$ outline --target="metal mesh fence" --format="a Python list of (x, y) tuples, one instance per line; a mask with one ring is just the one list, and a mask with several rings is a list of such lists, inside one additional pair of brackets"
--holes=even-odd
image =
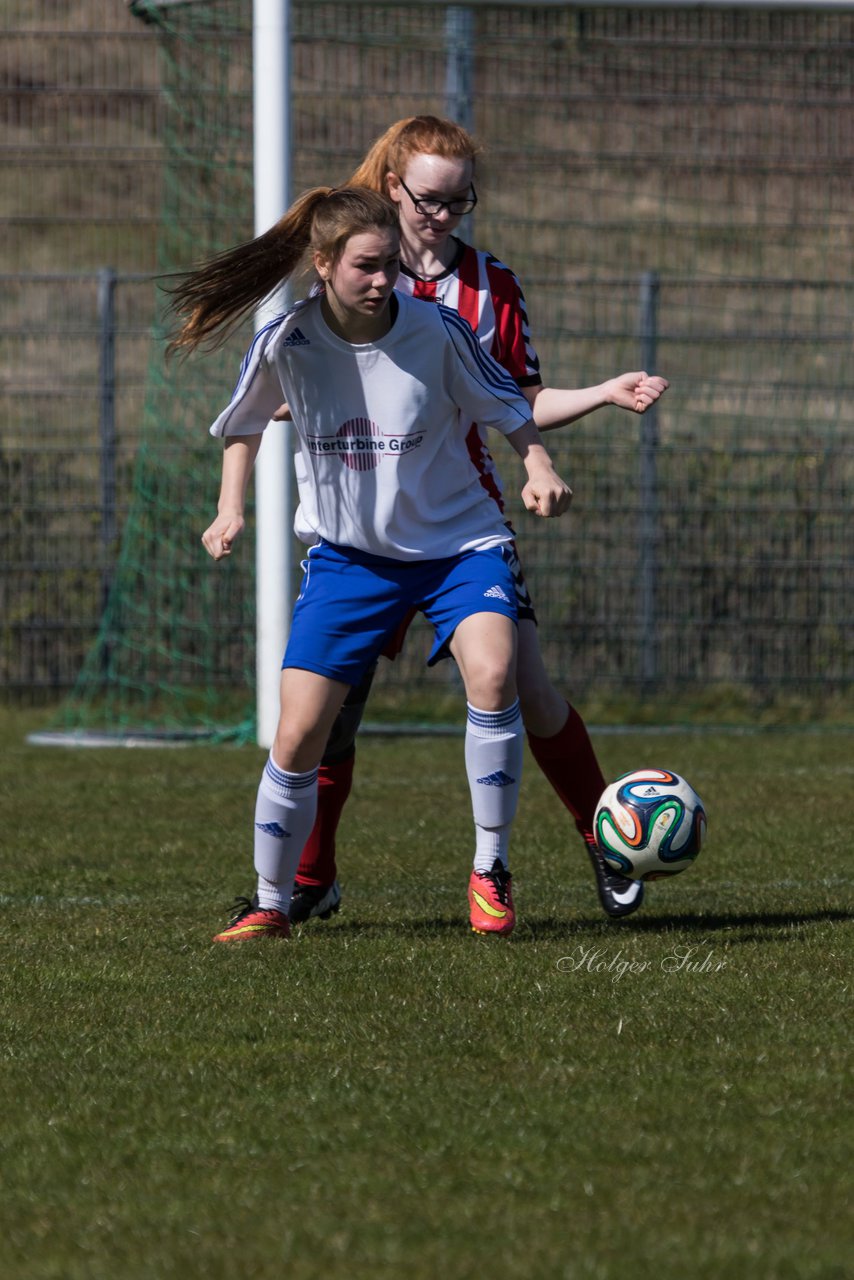
[[(294, 2), (294, 188), (343, 179), (390, 120), (422, 110), (464, 116), (483, 143), (473, 235), (521, 276), (546, 382), (587, 386), (623, 369), (653, 365), (672, 380), (657, 414), (637, 420), (609, 409), (548, 438), (577, 494), (571, 518), (538, 526), (510, 502), (552, 672), (573, 689), (631, 692), (705, 685), (821, 692), (850, 689), (852, 670), (852, 220), (854, 16), (849, 12), (505, 5), (372, 5)], [(249, 5), (230, 0), (150, 9), (145, 23), (122, 4), (81, 0), (64, 6), (12, 3), (0, 41), (0, 111), (4, 112), (0, 349), (0, 531), (6, 552), (0, 572), (0, 686), (11, 696), (56, 696), (78, 682), (71, 715), (162, 716), (166, 704), (178, 720), (219, 715), (228, 690), (252, 684), (254, 588), (249, 550), (214, 583), (197, 542), (215, 501), (219, 457), (204, 431), (228, 392), (237, 359), (164, 369), (153, 273), (178, 268), (251, 232), (251, 87)], [(453, 677), (423, 670), (425, 641), (416, 628), (405, 655), (379, 681), (405, 702)], [(99, 306), (99, 272), (117, 271), (111, 326)], [(512, 496), (517, 464), (497, 451)]]

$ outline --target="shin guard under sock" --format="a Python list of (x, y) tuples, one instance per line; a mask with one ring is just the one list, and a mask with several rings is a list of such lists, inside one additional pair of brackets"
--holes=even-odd
[(507, 867), (510, 830), (517, 808), (523, 762), (523, 730), (518, 700), (511, 707), (497, 712), (484, 712), (468, 704), (465, 750), (466, 767), (471, 794), (476, 836), (474, 867), (476, 871), (490, 871), (497, 857)]
[(336, 835), (343, 809), (351, 790), (355, 756), (355, 749), (349, 757), (332, 765), (321, 764), (318, 771), (317, 810), (314, 824), (304, 848), (299, 864), (296, 877), (298, 883), (313, 886), (329, 886), (337, 877), (336, 848)]
[(567, 704), (569, 715), (560, 733), (548, 738), (540, 738), (528, 733), (528, 743), (534, 759), (562, 802), (571, 813), (581, 834), (586, 835), (592, 832), (596, 807), (606, 784), (583, 720), (574, 708)]
[(255, 814), (254, 863), (258, 878), (258, 900), (260, 906), (277, 909), (288, 914), (295, 873), (303, 848), (314, 823), (317, 794), (317, 769), (304, 773), (291, 773), (278, 769), (271, 755), (266, 764), (258, 789)]

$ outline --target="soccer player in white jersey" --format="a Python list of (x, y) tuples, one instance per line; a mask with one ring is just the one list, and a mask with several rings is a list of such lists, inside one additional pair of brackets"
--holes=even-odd
[[(504, 433), (521, 457), (529, 477), (522, 494), (526, 509), (543, 516), (559, 515), (569, 505), (570, 491), (556, 473), (514, 380), (487, 355), (456, 312), (394, 293), (399, 266), (399, 225), (395, 205), (366, 187), (307, 192), (269, 232), (189, 273), (174, 290), (174, 307), (184, 321), (171, 346), (189, 351), (227, 331), (231, 323), (289, 277), (308, 249), (323, 288), (255, 335), (231, 402), (210, 429), (226, 441), (218, 513), (230, 523), (210, 526), (202, 540), (215, 559), (229, 550), (263, 432), (284, 396), (294, 421), (299, 443), (299, 506), (294, 528), (310, 547), (282, 666), (280, 723), (256, 795), (254, 835), (255, 896), (239, 900), (230, 922), (214, 939), (223, 943), (289, 934), (288, 914), (297, 866), (316, 817), (318, 764), (343, 701), (413, 609), (425, 613), (436, 632), (430, 663), (452, 654), (460, 669), (468, 702), (465, 754), (476, 832), (475, 869), (505, 868), (522, 767), (522, 727), (515, 681), (517, 603), (508, 552), (512, 537), (500, 513), (469, 466), (461, 420), (475, 419)], [(506, 934), (514, 921), (509, 874), (505, 871)]]
[[(398, 208), (401, 225), (401, 267), (397, 290), (453, 308), (471, 325), (483, 347), (510, 373), (528, 402), (540, 431), (565, 425), (608, 403), (641, 413), (667, 388), (666, 379), (641, 372), (628, 372), (597, 386), (576, 390), (544, 387), (531, 336), (522, 288), (515, 274), (496, 258), (461, 241), (453, 233), (477, 201), (474, 183), (477, 142), (456, 123), (428, 115), (399, 120), (376, 141), (350, 181), (388, 193)], [(605, 781), (582, 718), (550, 681), (539, 646), (535, 615), (518, 559), (513, 559), (519, 611), (518, 685), (524, 725), (533, 757), (576, 822), (594, 871), (601, 905), (611, 918), (629, 914), (642, 904), (643, 885), (613, 873), (600, 857), (593, 834), (593, 815)], [(318, 815), (298, 871), (290, 919), (301, 922), (313, 915), (327, 918), (340, 904), (336, 857), (336, 831), (352, 782), (356, 734), (374, 671), (369, 671), (343, 707), (320, 766)], [(488, 874), (473, 873), (469, 890), (472, 924), (487, 930), (492, 919), (504, 927), (506, 915), (500, 903), (501, 867), (493, 884)], [(483, 424), (474, 419), (466, 428), (469, 463), (499, 511), (503, 511), (501, 484), (488, 449)]]

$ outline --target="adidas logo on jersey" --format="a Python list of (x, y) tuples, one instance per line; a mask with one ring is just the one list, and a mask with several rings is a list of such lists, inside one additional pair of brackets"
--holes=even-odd
[(294, 347), (302, 345), (310, 345), (310, 341), (305, 336), (299, 328), (295, 328), (283, 341), (283, 346), (288, 347)]
[(484, 597), (495, 598), (499, 599), (509, 604), (509, 598), (501, 587), (497, 585), (495, 585), (484, 592)]
[(513, 784), (515, 780), (502, 771), (499, 770), (490, 774), (477, 779), (477, 783), (489, 786), (501, 787), (505, 787)]

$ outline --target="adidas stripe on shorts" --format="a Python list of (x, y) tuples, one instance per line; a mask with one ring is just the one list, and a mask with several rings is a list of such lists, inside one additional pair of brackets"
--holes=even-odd
[(517, 609), (517, 616), (519, 620), (530, 620), (536, 624), (537, 621), (531, 597), (526, 583), (522, 566), (514, 543), (507, 545), (504, 550), (507, 562), (513, 578)]

